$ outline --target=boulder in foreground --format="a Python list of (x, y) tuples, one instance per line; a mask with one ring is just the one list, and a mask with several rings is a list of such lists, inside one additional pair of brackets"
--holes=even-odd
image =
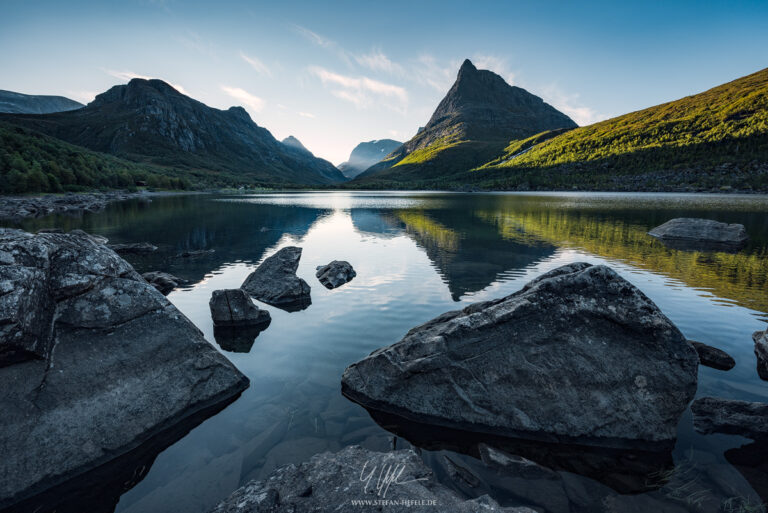
[(757, 370), (761, 379), (768, 380), (768, 330), (764, 331), (758, 331), (753, 334), (753, 339), (755, 346), (754, 350), (757, 358)]
[(703, 397), (694, 401), (691, 407), (696, 431), (706, 434), (719, 433), (739, 435), (754, 439), (768, 438), (768, 404), (757, 402), (752, 402), (712, 397)]
[(316, 276), (323, 285), (329, 289), (334, 289), (352, 280), (357, 275), (350, 263), (346, 261), (339, 261), (335, 260), (327, 264), (316, 268)]
[(674, 249), (731, 250), (741, 249), (749, 239), (744, 226), (740, 224), (729, 224), (707, 219), (689, 218), (675, 218), (649, 231), (648, 234), (659, 239), (666, 245)]
[[(250, 482), (236, 491), (214, 509), (211, 513), (305, 513), (327, 511), (342, 513), (357, 513), (363, 509), (396, 513), (436, 512), (469, 513), (483, 512), (534, 513), (531, 509), (523, 507), (503, 508), (487, 495), (467, 501), (436, 481), (430, 470), (413, 450), (402, 450), (385, 453), (369, 451), (358, 446), (350, 446), (337, 453), (324, 453), (316, 455), (306, 462), (280, 467), (264, 480)], [(378, 507), (373, 507), (375, 501), (382, 501)], [(368, 506), (358, 501), (371, 501)]]
[(245, 291), (241, 289), (226, 289), (224, 290), (215, 290), (212, 294), (209, 304), (214, 325), (218, 327), (256, 326), (270, 323), (271, 318), (269, 312), (258, 308), (252, 301)]
[(236, 396), (248, 386), (248, 380), (204, 338), (201, 332), (181, 313), (113, 251), (85, 235), (51, 233), (34, 235), (18, 230), (0, 229), (0, 382), (0, 510), (130, 452), (154, 436)]
[(341, 381), (344, 395), (372, 410), (381, 411), (417, 422), (510, 437), (559, 442), (572, 442), (609, 447), (655, 446), (666, 449), (675, 439), (678, 420), (696, 392), (698, 355), (671, 321), (642, 292), (606, 266), (575, 263), (552, 270), (527, 284), (522, 290), (504, 298), (468, 306), (465, 310), (448, 312), (410, 331), (399, 343), (374, 351), (371, 355), (347, 368)]
[(242, 285), (242, 289), (255, 298), (268, 304), (290, 311), (306, 308), (311, 302), (310, 294), (311, 288), (305, 281), (296, 275), (302, 252), (300, 247), (289, 246), (282, 249), (262, 262), (257, 269), (250, 274)]

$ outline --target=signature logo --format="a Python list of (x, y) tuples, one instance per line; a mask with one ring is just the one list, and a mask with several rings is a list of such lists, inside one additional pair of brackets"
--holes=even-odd
[(414, 482), (427, 480), (430, 478), (426, 477), (405, 480), (401, 480), (406, 467), (406, 464), (385, 464), (380, 467), (372, 464), (369, 459), (364, 464), (360, 474), (360, 481), (365, 483), (363, 491), (367, 493), (369, 489), (374, 490), (379, 497), (386, 498), (386, 495), (391, 485), (403, 485)]

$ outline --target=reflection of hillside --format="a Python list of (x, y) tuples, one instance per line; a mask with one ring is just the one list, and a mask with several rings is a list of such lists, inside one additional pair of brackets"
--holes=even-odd
[(395, 219), (426, 253), (447, 283), (453, 299), (457, 301), (465, 294), (482, 290), (495, 281), (502, 273), (526, 268), (535, 262), (552, 254), (555, 248), (548, 244), (526, 244), (500, 237), (494, 225), (484, 222), (472, 217), (462, 210), (397, 210), (388, 215)]
[(594, 214), (569, 210), (518, 210), (501, 209), (475, 212), (479, 218), (496, 224), (502, 236), (511, 240), (519, 240), (522, 232), (546, 242), (562, 246), (578, 248), (603, 257), (623, 261), (634, 266), (665, 274), (692, 287), (712, 290), (715, 295), (733, 300), (743, 306), (760, 311), (768, 311), (768, 255), (765, 248), (736, 254), (691, 252), (668, 249), (646, 233), (648, 227), (629, 223), (617, 218), (602, 218)]
[[(255, 262), (261, 259), (265, 250), (275, 245), (284, 234), (303, 236), (317, 219), (326, 214), (323, 210), (298, 207), (253, 204), (242, 202), (215, 201), (206, 196), (179, 196), (155, 199), (151, 204), (127, 202), (113, 204), (103, 213), (76, 218), (56, 217), (29, 221), (22, 227), (30, 232), (46, 226), (56, 226), (67, 230), (77, 228), (107, 236), (111, 242), (133, 242), (146, 241), (159, 245), (159, 251), (149, 255), (125, 255), (127, 259), (140, 271), (159, 270), (170, 272), (193, 283), (200, 281), (208, 273), (226, 264), (239, 261)], [(210, 248), (216, 251), (188, 258), (178, 257), (179, 253)]]

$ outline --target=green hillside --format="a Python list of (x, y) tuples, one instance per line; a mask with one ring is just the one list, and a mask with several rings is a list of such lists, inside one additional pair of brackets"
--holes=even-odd
[(151, 187), (174, 189), (190, 188), (191, 184), (188, 179), (179, 177), (173, 171), (128, 162), (118, 158), (84, 149), (21, 127), (0, 123), (0, 194), (14, 194), (32, 192), (50, 192), (79, 191), (97, 188), (129, 188), (135, 186), (137, 181), (145, 182)]

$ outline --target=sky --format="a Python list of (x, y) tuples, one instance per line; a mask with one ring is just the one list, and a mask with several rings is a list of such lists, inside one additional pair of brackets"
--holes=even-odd
[(384, 138), (406, 141), (424, 124), (454, 81), (461, 62), (468, 57), (478, 68), (493, 70), (511, 83), (538, 95), (582, 125), (686, 96), (768, 67), (768, 1), (524, 1), (436, 1), (420, 0), (380, 2), (119, 0), (79, 1), (0, 0), (0, 88), (24, 93), (62, 95), (86, 103), (105, 90), (136, 77), (159, 78), (212, 107), (244, 106), (256, 123), (270, 130), (279, 140), (293, 134), (314, 154), (339, 165), (359, 142)]

